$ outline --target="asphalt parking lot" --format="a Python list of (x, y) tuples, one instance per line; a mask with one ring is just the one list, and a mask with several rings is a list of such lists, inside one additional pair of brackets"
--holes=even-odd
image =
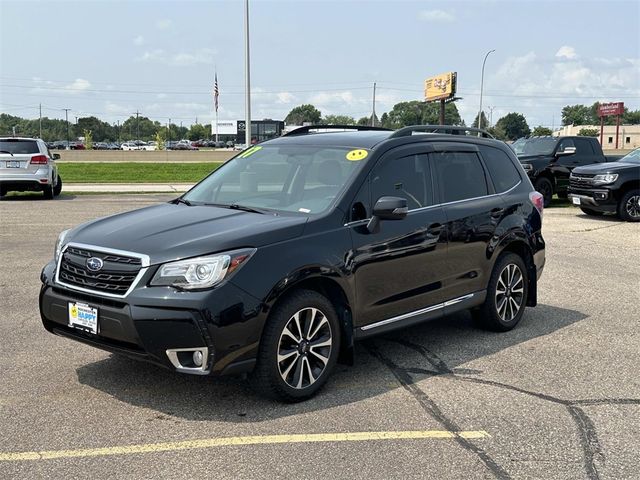
[(289, 406), (258, 398), (241, 378), (214, 379), (181, 375), (119, 357), (47, 333), (40, 324), (37, 301), (40, 269), (51, 258), (58, 232), (82, 221), (171, 198), (159, 195), (91, 195), (44, 201), (34, 198), (6, 198), (0, 202), (0, 340), (0, 478), (380, 478), (444, 478), (631, 479), (640, 474), (640, 224), (625, 224), (614, 218), (589, 218), (572, 207), (546, 209), (543, 232), (547, 243), (547, 264), (540, 284), (539, 306), (526, 312), (522, 323), (512, 332), (497, 334), (476, 329), (467, 313), (379, 337), (358, 345), (356, 367), (340, 366), (320, 395), (304, 403)]

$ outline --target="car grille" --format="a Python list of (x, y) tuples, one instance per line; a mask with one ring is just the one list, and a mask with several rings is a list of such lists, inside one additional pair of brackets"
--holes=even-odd
[[(124, 296), (135, 280), (142, 267), (142, 262), (140, 258), (113, 254), (69, 246), (61, 256), (58, 277), (59, 281), (70, 286), (81, 288), (99, 293), (106, 293), (120, 296)], [(96, 272), (90, 271), (86, 265), (86, 260), (92, 257), (100, 258), (103, 262), (103, 268)]]
[(593, 185), (592, 180), (595, 175), (593, 174), (580, 174), (572, 173), (570, 177), (570, 187), (576, 188), (585, 187), (590, 187)]

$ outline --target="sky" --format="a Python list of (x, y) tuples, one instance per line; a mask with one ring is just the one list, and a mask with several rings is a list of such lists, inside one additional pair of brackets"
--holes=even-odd
[[(324, 114), (346, 114), (356, 118), (371, 115), (373, 82), (377, 82), (376, 111), (379, 116), (401, 101), (422, 100), (425, 78), (452, 70), (458, 73), (458, 110), (469, 125), (479, 109), (482, 61), (488, 51), (495, 49), (486, 60), (483, 104), (487, 116), (493, 122), (510, 111), (524, 114), (530, 126), (559, 126), (562, 106), (599, 101), (622, 101), (632, 110), (640, 109), (640, 1), (427, 1), (377, 0), (305, 1), (250, 0), (250, 23), (252, 119), (283, 119), (293, 107), (307, 102), (314, 105)], [(212, 85), (217, 70), (219, 89), (219, 119), (244, 119), (244, 0), (160, 1), (0, 1), (0, 112), (37, 119), (41, 103), (43, 117), (64, 118), (64, 108), (69, 108), (69, 119), (93, 115), (114, 124), (136, 112), (163, 123), (209, 123), (213, 115)]]

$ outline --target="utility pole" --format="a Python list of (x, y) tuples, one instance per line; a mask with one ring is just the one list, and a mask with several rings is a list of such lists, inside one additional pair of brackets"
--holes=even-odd
[(69, 129), (68, 115), (68, 111), (69, 111), (72, 109), (64, 108), (65, 114), (67, 139), (66, 149), (70, 149)]
[(489, 127), (493, 126), (492, 125), (492, 114), (495, 107), (491, 106), (486, 107), (490, 110)]
[(249, 148), (251, 144), (251, 103), (250, 80), (250, 56), (249, 33), (249, 1), (245, 0), (245, 79), (245, 143), (247, 148)]
[(373, 87), (373, 98), (372, 113), (371, 126), (375, 127), (375, 121), (376, 115), (375, 111), (376, 93), (376, 82), (374, 82)]
[(171, 120), (169, 117), (168, 126), (167, 124), (168, 136), (168, 143), (170, 146), (171, 140)]
[(493, 52), (495, 52), (495, 49), (493, 49), (486, 53), (486, 54), (483, 61), (482, 68), (481, 78), (480, 99), (480, 104), (478, 116), (478, 128), (481, 129), (482, 127), (482, 109), (483, 87), (484, 73), (485, 65), (486, 61), (489, 55)]
[(120, 122), (121, 121), (117, 120), (117, 132), (116, 130), (117, 136), (117, 143), (120, 143)]
[(39, 107), (39, 138), (42, 139), (42, 107), (40, 102)]
[(140, 139), (139, 132), (139, 121), (138, 119), (140, 111), (139, 113), (138, 109), (135, 113), (136, 117), (136, 140), (140, 141), (138, 140)]

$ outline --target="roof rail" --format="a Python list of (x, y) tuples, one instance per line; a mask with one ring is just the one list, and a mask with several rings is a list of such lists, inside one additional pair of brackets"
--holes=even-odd
[[(380, 127), (353, 125), (307, 125), (296, 129), (283, 135), (284, 136), (306, 135), (307, 134), (313, 133), (312, 130), (327, 130), (350, 131), (391, 131), (391, 129)], [(315, 132), (318, 133), (328, 133), (326, 132)]]
[(389, 138), (395, 138), (413, 135), (414, 132), (421, 133), (445, 134), (452, 135), (466, 135), (470, 136), (474, 134), (479, 137), (494, 139), (494, 137), (486, 131), (484, 130), (473, 127), (460, 126), (440, 125), (416, 125), (412, 126), (409, 126), (396, 130)]

